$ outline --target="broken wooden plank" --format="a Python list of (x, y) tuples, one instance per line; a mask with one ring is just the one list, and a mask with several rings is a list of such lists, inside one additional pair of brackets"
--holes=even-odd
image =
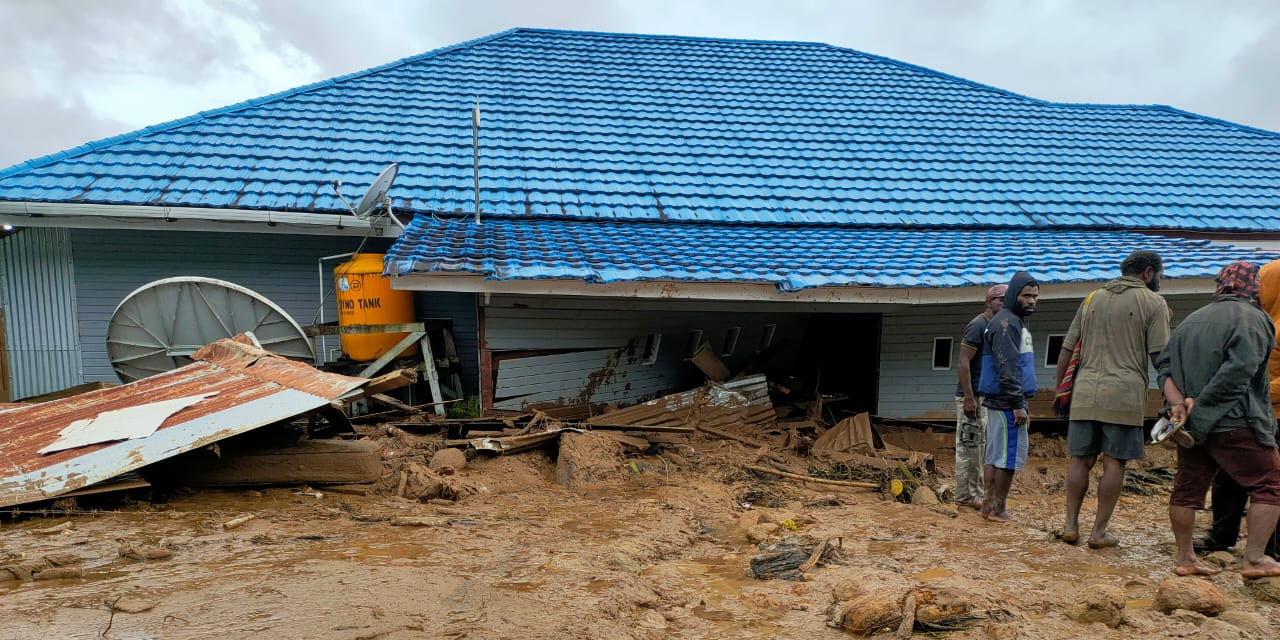
[(708, 342), (703, 342), (696, 351), (691, 361), (710, 380), (718, 382), (725, 380), (730, 377), (730, 372)]
[(369, 441), (327, 440), (308, 440), (287, 443), (256, 445), (251, 449), (234, 449), (223, 445), (220, 457), (204, 450), (175, 458), (143, 471), (151, 482), (195, 486), (232, 486), (270, 484), (331, 483), (368, 483), (376, 481), (383, 472), (381, 445)]

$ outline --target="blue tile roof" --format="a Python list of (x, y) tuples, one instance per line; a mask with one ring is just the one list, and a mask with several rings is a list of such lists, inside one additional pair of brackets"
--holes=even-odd
[(419, 215), (387, 254), (386, 271), (397, 276), (413, 273), (481, 275), (490, 280), (567, 279), (599, 284), (665, 280), (723, 283), (770, 283), (784, 293), (822, 286), (951, 287), (1005, 282), (1015, 270), (1026, 269), (1046, 283), (1108, 280), (1117, 274), (1120, 261), (1134, 249), (1153, 249), (1164, 257), (1166, 278), (1211, 277), (1232, 260), (1247, 259), (1262, 263), (1279, 258), (1280, 254), (1191, 240), (1126, 232), (1062, 230), (939, 230), (721, 224), (667, 224), (639, 221), (572, 222), (553, 220), (489, 220), (480, 225), (464, 220), (441, 220)]
[(338, 179), (351, 199), (390, 161), (402, 163), (393, 196), (399, 212), (469, 213), (472, 209), (470, 109), (478, 96), (482, 106), (482, 208), (489, 219), (649, 220), (857, 226), (1149, 229), (1280, 231), (1280, 135), (1160, 106), (1060, 104), (1042, 101), (893, 60), (819, 43), (773, 42), (516, 29), (360, 72), (78, 147), (0, 171), (0, 200), (212, 207), (334, 212), (343, 210), (330, 185)]

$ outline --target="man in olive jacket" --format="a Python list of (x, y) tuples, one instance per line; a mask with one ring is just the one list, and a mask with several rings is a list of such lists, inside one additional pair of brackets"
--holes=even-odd
[(1157, 361), (1160, 384), (1171, 407), (1171, 421), (1181, 425), (1194, 440), (1194, 447), (1178, 447), (1178, 470), (1170, 500), (1170, 519), (1178, 551), (1176, 571), (1179, 575), (1209, 575), (1220, 571), (1197, 560), (1192, 544), (1195, 510), (1204, 508), (1204, 499), (1216, 473), (1225, 473), (1248, 492), (1251, 504), (1247, 518), (1248, 540), (1240, 573), (1245, 579), (1280, 575), (1280, 564), (1263, 553), (1280, 517), (1280, 456), (1275, 437), (1275, 419), (1269, 399), (1267, 370), (1270, 352), (1277, 342), (1271, 319), (1258, 307), (1258, 265), (1240, 261), (1226, 267), (1216, 276), (1217, 292), (1212, 302), (1191, 314), (1172, 332), (1170, 342)]
[(1157, 293), (1163, 272), (1161, 256), (1151, 251), (1134, 251), (1120, 265), (1121, 276), (1091, 294), (1079, 308), (1064, 339), (1057, 370), (1057, 380), (1060, 385), (1078, 340), (1081, 348), (1071, 398), (1067, 445), (1071, 461), (1066, 481), (1066, 514), (1061, 539), (1071, 545), (1079, 542), (1079, 513), (1089, 486), (1091, 470), (1101, 454), (1104, 472), (1098, 484), (1096, 517), (1087, 543), (1090, 548), (1113, 547), (1120, 541), (1106, 531), (1123, 487), (1125, 462), (1143, 459), (1145, 441), (1144, 422), (1148, 385), (1148, 362), (1155, 362), (1170, 338), (1170, 313), (1167, 304)]

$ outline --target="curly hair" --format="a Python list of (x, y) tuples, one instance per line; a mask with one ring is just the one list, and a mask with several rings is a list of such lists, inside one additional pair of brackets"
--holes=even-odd
[(1162, 272), (1163, 268), (1162, 258), (1156, 252), (1143, 250), (1139, 250), (1133, 252), (1123, 260), (1120, 266), (1122, 275), (1140, 275), (1149, 267), (1154, 269), (1158, 273)]

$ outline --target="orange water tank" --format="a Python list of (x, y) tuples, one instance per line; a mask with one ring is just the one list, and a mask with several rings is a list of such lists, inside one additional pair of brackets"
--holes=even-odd
[[(335, 267), (334, 276), (339, 326), (406, 323), (414, 321), (412, 292), (392, 289), (390, 279), (382, 276), (384, 255), (380, 254), (362, 253), (353, 256), (351, 260)], [(377, 334), (344, 334), (340, 336), (341, 348), (348, 357), (356, 361), (367, 361), (377, 359), (405, 337), (407, 333), (381, 333)], [(419, 348), (415, 345), (399, 355), (408, 356), (417, 354)]]

